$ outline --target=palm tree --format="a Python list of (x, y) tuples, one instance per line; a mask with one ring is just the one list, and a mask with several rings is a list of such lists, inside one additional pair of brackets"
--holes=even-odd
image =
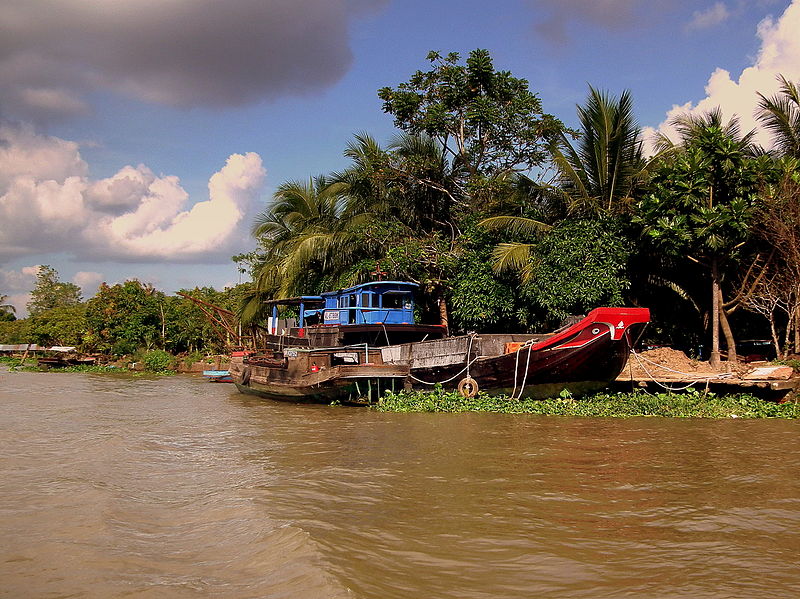
[(574, 145), (563, 132), (553, 152), (553, 160), (558, 171), (557, 183), (571, 212), (586, 213), (593, 215), (625, 213), (629, 211), (634, 191), (643, 183), (652, 161), (644, 159), (640, 129), (633, 114), (633, 104), (630, 92), (625, 90), (617, 99), (590, 86), (586, 104), (577, 108), (581, 125), (579, 141)]
[(240, 311), (241, 320), (247, 324), (257, 321), (263, 314), (262, 300), (278, 295), (287, 296), (316, 291), (315, 287), (320, 278), (338, 272), (344, 272), (352, 257), (352, 230), (364, 216), (352, 213), (344, 192), (344, 185), (320, 175), (306, 182), (290, 181), (282, 184), (275, 193), (270, 207), (256, 217), (252, 232), (262, 245), (263, 251), (261, 262), (254, 274), (255, 282), (254, 288), (245, 298)]
[(779, 94), (768, 98), (759, 92), (759, 108), (756, 116), (772, 134), (775, 148), (784, 155), (800, 158), (800, 90), (796, 84), (780, 76), (781, 85)]
[[(573, 216), (613, 216), (629, 212), (634, 192), (644, 184), (655, 159), (644, 159), (640, 129), (633, 115), (633, 105), (630, 92), (626, 91), (617, 99), (590, 86), (586, 105), (576, 107), (581, 125), (579, 141), (575, 144), (562, 132), (551, 150), (553, 162), (558, 172), (552, 184), (538, 184), (523, 176), (518, 176), (515, 182), (516, 195), (536, 196), (539, 207), (549, 207), (545, 212), (558, 219)], [(515, 235), (532, 236), (548, 230), (554, 220), (532, 218), (521, 215), (502, 215), (485, 219), (481, 225)], [(494, 252), (495, 270), (517, 270), (524, 281), (530, 277), (530, 243), (511, 242), (499, 244)], [(563, 208), (552, 210), (560, 204)]]
[[(445, 293), (448, 277), (442, 272), (442, 266), (448, 262), (447, 256), (455, 250), (458, 231), (453, 212), (455, 206), (461, 202), (451, 160), (440, 142), (426, 135), (401, 133), (392, 140), (385, 151), (370, 137), (360, 133), (344, 152), (353, 161), (347, 169), (334, 175), (334, 179), (345, 185), (344, 191), (352, 213), (368, 215), (377, 231), (384, 234), (380, 240), (371, 235), (362, 241), (362, 254), (386, 265), (397, 275), (420, 284), (437, 299), (441, 323), (446, 325), (448, 320)], [(413, 246), (419, 257), (411, 264), (400, 264), (388, 258), (388, 254), (399, 249)], [(449, 250), (442, 250), (442, 239), (446, 240)], [(361, 234), (368, 233), (368, 227), (362, 227)]]

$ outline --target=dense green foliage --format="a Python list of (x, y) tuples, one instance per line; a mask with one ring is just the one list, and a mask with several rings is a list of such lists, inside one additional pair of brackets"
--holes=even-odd
[(163, 350), (153, 350), (148, 352), (143, 356), (142, 361), (146, 370), (152, 372), (162, 372), (170, 369), (173, 363), (174, 359), (172, 355)]
[(660, 139), (655, 155), (646, 156), (630, 93), (613, 96), (590, 86), (585, 104), (577, 107), (579, 130), (571, 131), (546, 111), (526, 81), (496, 69), (488, 52), (478, 49), (468, 55), (429, 53), (429, 69), (415, 72), (407, 81), (380, 89), (378, 95), (401, 133), (384, 148), (367, 134), (359, 134), (344, 149), (352, 164), (341, 172), (317, 177), (308, 185), (285, 183), (259, 218), (254, 232), (260, 249), (248, 258), (256, 282), (243, 315), (248, 322), (257, 322), (262, 299), (301, 293), (313, 293), (374, 279), (379, 271), (387, 277), (419, 282), (428, 319), (447, 324), (452, 332), (547, 329), (569, 314), (584, 313), (602, 304), (642, 305), (652, 308), (649, 341), (674, 344), (696, 356), (703, 346), (717, 356), (725, 344), (732, 360), (738, 338), (772, 336), (782, 355), (800, 350), (800, 293), (792, 282), (794, 250), (772, 251), (800, 241), (796, 223), (788, 220), (777, 243), (770, 221), (800, 202), (786, 181), (800, 181), (797, 161), (791, 162), (798, 133), (797, 86), (785, 80), (777, 97), (762, 97), (760, 118), (776, 140), (771, 154), (754, 146), (752, 132), (740, 132), (736, 118), (724, 123), (720, 111), (674, 119), (678, 140)]
[(531, 261), (531, 282), (524, 287), (524, 293), (543, 314), (562, 319), (572, 314), (583, 314), (600, 305), (620, 305), (624, 303), (624, 294), (629, 286), (626, 269), (631, 247), (619, 222), (610, 218), (593, 220), (583, 219), (566, 219), (562, 221), (533, 245)]
[[(0, 342), (9, 344), (34, 343), (44, 346), (60, 345), (77, 347), (79, 351), (117, 356), (129, 355), (141, 350), (160, 350), (176, 354), (194, 351), (196, 355), (223, 352), (232, 340), (226, 331), (211, 323), (206, 315), (194, 302), (179, 296), (168, 296), (151, 285), (132, 280), (113, 285), (101, 284), (95, 296), (82, 303), (74, 293), (63, 294), (65, 284), (58, 282), (58, 273), (50, 267), (43, 267), (38, 278), (35, 291), (39, 308), (26, 318), (12, 321), (0, 320)], [(181, 291), (192, 297), (234, 312), (240, 304), (246, 285), (220, 291), (207, 287)], [(45, 302), (42, 298), (62, 298), (49, 308), (43, 308)], [(50, 284), (55, 288), (56, 293), (50, 293)]]
[[(343, 143), (348, 164), (340, 171), (282, 183), (253, 224), (256, 248), (233, 259), (253, 280), (233, 290), (194, 289), (189, 294), (238, 313), (244, 327), (255, 327), (266, 315), (264, 299), (311, 294), (381, 278), (413, 281), (420, 285), (420, 315), (425, 322), (446, 324), (451, 332), (479, 331), (520, 332), (550, 328), (569, 314), (585, 313), (601, 304), (637, 305), (649, 307), (653, 318), (645, 341), (670, 344), (695, 355), (711, 348), (714, 357), (727, 347), (730, 360), (740, 338), (772, 338), (780, 357), (800, 352), (800, 98), (797, 84), (784, 78), (775, 97), (761, 95), (758, 117), (775, 142), (769, 152), (753, 145), (753, 132), (740, 131), (736, 118), (724, 122), (720, 111), (676, 118), (677, 140), (659, 139), (654, 156), (646, 156), (630, 92), (615, 96), (592, 87), (577, 110), (578, 130), (570, 130), (546, 111), (527, 81), (497, 68), (487, 50), (477, 49), (467, 55), (429, 53), (426, 68), (378, 92), (383, 110), (393, 118), (398, 134), (383, 145), (364, 132)], [(119, 355), (141, 350), (162, 350), (174, 353), (223, 349), (229, 340), (193, 303), (134, 280), (102, 288), (84, 303), (74, 285), (60, 282), (54, 269), (42, 266), (33, 293), (30, 318), (16, 321), (0, 295), (0, 342), (58, 343)]]
[(667, 393), (651, 394), (643, 392), (623, 393), (603, 393), (579, 399), (563, 397), (540, 400), (511, 400), (504, 396), (489, 396), (482, 393), (471, 399), (464, 398), (459, 393), (439, 388), (431, 392), (404, 392), (397, 394), (387, 393), (373, 409), (386, 412), (481, 412), (582, 417), (637, 417), (646, 416), (704, 418), (800, 418), (800, 404), (792, 402), (780, 404), (744, 394), (722, 396), (694, 391), (678, 394)]
[(476, 49), (469, 54), (465, 64), (460, 64), (460, 55), (452, 52), (443, 58), (438, 52), (429, 52), (428, 59), (432, 68), (428, 71), (419, 71), (395, 88), (385, 87), (378, 91), (384, 111), (392, 115), (398, 128), (413, 135), (425, 134), (437, 140), (465, 174), (465, 180), (475, 189), (489, 177), (512, 170), (526, 170), (544, 163), (547, 157), (547, 146), (564, 128), (553, 116), (543, 113), (540, 98), (530, 91), (526, 80), (513, 77), (509, 72), (496, 70), (488, 50)]

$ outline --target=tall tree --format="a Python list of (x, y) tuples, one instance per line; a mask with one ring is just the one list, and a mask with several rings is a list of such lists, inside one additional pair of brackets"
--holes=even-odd
[(461, 57), (457, 52), (443, 56), (437, 52), (430, 52), (427, 58), (431, 65), (430, 71), (418, 71), (407, 81), (394, 88), (386, 86), (378, 91), (385, 112), (392, 115), (398, 128), (414, 135), (425, 134), (437, 140), (451, 159), (454, 172), (460, 173), (458, 191), (460, 200), (470, 203), (492, 196), (492, 179), (509, 171), (526, 171), (544, 164), (548, 157), (547, 147), (565, 127), (557, 118), (543, 112), (540, 98), (529, 89), (527, 80), (514, 77), (507, 71), (497, 71), (488, 50), (477, 49), (470, 52), (465, 64), (460, 63)]
[(149, 284), (144, 284), (137, 280), (128, 280), (123, 283), (110, 286), (105, 283), (101, 284), (96, 295), (86, 302), (86, 317), (90, 332), (96, 341), (98, 349), (111, 352), (117, 355), (129, 354), (140, 348), (152, 349), (157, 346), (163, 348), (165, 341), (164, 294)]
[(343, 192), (345, 185), (322, 175), (305, 182), (291, 181), (282, 184), (274, 194), (270, 206), (256, 218), (252, 231), (261, 246), (259, 261), (255, 268), (253, 289), (244, 298), (240, 311), (243, 322), (248, 325), (264, 318), (263, 300), (278, 296), (287, 296), (316, 292), (321, 280), (327, 280), (337, 287), (355, 255), (352, 230), (366, 218), (361, 214), (353, 212)]
[(60, 307), (72, 306), (80, 303), (82, 298), (80, 287), (72, 283), (61, 282), (57, 270), (48, 265), (41, 265), (37, 274), (35, 286), (31, 293), (31, 299), (27, 306), (28, 311), (31, 316), (37, 315), (47, 310)]
[[(608, 218), (630, 213), (635, 193), (643, 187), (654, 161), (643, 156), (640, 128), (634, 119), (632, 95), (626, 91), (617, 99), (590, 86), (585, 105), (576, 107), (581, 125), (578, 141), (574, 143), (566, 132), (561, 132), (551, 147), (552, 157), (557, 173), (552, 184), (537, 184), (521, 176), (517, 178), (518, 191), (525, 187), (529, 197), (537, 196), (539, 207), (549, 204), (551, 208), (536, 214), (545, 218), (535, 218), (530, 214), (496, 216), (485, 219), (482, 224), (491, 229), (502, 231), (511, 236), (520, 236), (524, 241), (500, 243), (494, 252), (495, 266), (498, 270), (517, 270), (525, 281), (532, 277), (531, 253), (535, 244), (531, 240), (550, 230), (553, 223), (562, 219)], [(553, 205), (560, 205), (560, 210), (552, 210)]]
[(584, 215), (603, 214), (622, 214), (630, 212), (635, 190), (645, 182), (648, 168), (653, 161), (643, 159), (641, 132), (633, 113), (633, 101), (629, 91), (624, 91), (618, 99), (590, 86), (585, 106), (577, 106), (578, 117), (581, 124), (578, 141), (573, 143), (563, 132), (553, 152), (553, 160), (558, 171), (557, 186), (563, 193), (570, 212)]
[(702, 116), (683, 116), (674, 121), (682, 138), (677, 154), (663, 165), (655, 175), (651, 192), (640, 200), (638, 220), (643, 226), (644, 235), (660, 249), (703, 265), (709, 274), (711, 304), (712, 364), (719, 366), (720, 327), (727, 340), (729, 361), (736, 361), (735, 341), (723, 309), (722, 266), (725, 261), (734, 259), (748, 237), (757, 196), (759, 179), (759, 163), (754, 159), (753, 132), (741, 134), (737, 119), (724, 123), (720, 110), (714, 110)]

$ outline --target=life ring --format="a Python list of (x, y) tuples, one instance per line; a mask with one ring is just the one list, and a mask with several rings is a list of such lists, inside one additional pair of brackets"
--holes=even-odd
[(472, 398), (477, 395), (479, 390), (479, 386), (476, 380), (468, 376), (460, 381), (457, 387), (458, 392), (465, 398)]
[(248, 365), (243, 369), (242, 374), (241, 384), (244, 385), (248, 385), (250, 380), (251, 374), (251, 369)]

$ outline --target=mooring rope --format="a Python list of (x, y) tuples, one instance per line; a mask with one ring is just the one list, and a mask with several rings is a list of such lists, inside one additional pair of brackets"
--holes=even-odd
[[(516, 350), (515, 367), (514, 387), (511, 395), (511, 399), (521, 399), (522, 393), (523, 395), (527, 378), (532, 348), (535, 340), (531, 339), (527, 341)], [(522, 386), (520, 390), (519, 397), (515, 397), (517, 392), (518, 378), (519, 354), (526, 346), (528, 348), (528, 352), (524, 376)]]
[[(708, 383), (713, 380), (720, 380), (733, 377), (731, 373), (721, 373), (711, 376), (704, 377), (690, 382), (684, 386), (680, 387), (673, 387), (664, 384), (656, 379), (654, 375), (650, 372), (644, 362), (647, 362), (655, 366), (667, 371), (689, 377), (693, 376), (692, 374), (675, 370), (653, 361), (646, 358), (631, 348), (631, 353), (636, 359), (643, 370), (649, 376), (651, 381), (666, 390), (671, 391), (681, 391), (690, 388), (699, 383)], [(633, 378), (631, 373), (631, 380)]]
[(479, 358), (478, 354), (474, 359), (470, 360), (473, 339), (477, 336), (474, 332), (469, 335), (469, 340), (468, 349), (466, 355), (466, 360), (467, 362), (464, 368), (455, 375), (445, 380), (433, 382), (425, 381), (416, 377), (409, 372), (408, 376), (415, 381), (432, 386), (438, 384), (443, 384), (454, 380), (459, 377), (462, 373), (466, 372), (469, 377), (469, 368)]

